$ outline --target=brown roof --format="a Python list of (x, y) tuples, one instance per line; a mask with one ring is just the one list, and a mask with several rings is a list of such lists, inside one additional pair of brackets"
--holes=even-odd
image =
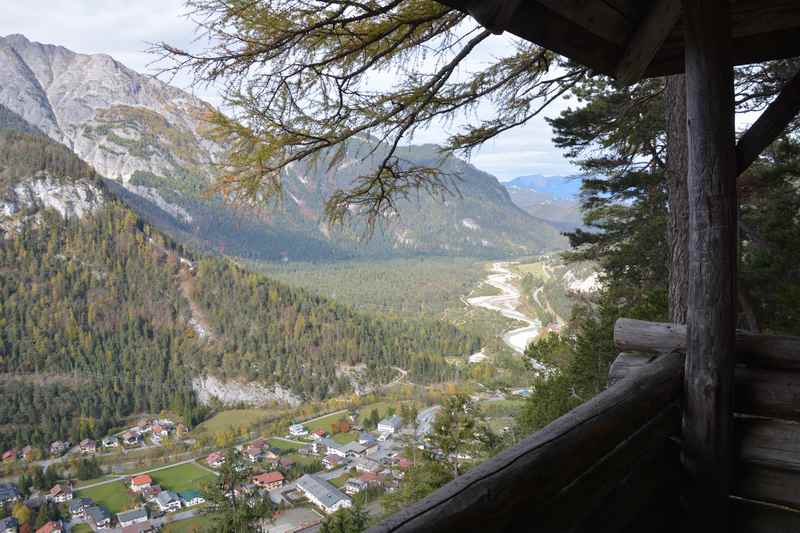
[[(645, 63), (644, 77), (668, 75), (683, 72), (683, 24), (679, 2), (666, 3), (653, 0), (593, 0), (583, 1), (545, 0), (438, 0), (442, 3), (473, 15), (481, 24), (497, 33), (506, 31), (573, 59), (601, 73), (621, 77), (631, 49), (635, 51), (645, 33), (663, 33), (663, 39), (649, 39), (655, 43), (653, 60)], [(731, 14), (734, 64), (745, 64), (800, 55), (800, 2), (789, 0), (731, 0)], [(663, 10), (654, 9), (658, 4), (667, 6)]]
[(36, 530), (36, 533), (51, 533), (63, 530), (61, 523), (54, 521), (50, 521), (41, 527)]
[(282, 473), (275, 471), (264, 473), (253, 477), (253, 482), (259, 484), (264, 484), (264, 485), (283, 481), (284, 477)]

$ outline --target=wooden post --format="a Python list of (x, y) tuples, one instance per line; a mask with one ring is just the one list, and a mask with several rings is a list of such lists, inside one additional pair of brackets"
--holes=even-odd
[(691, 530), (729, 531), (728, 495), (731, 487), (733, 375), (735, 356), (736, 278), (736, 162), (734, 126), (732, 47), (729, 0), (683, 0), (687, 94), (689, 224), (689, 273), (684, 415), (683, 419), (684, 463), (688, 475), (687, 500)]

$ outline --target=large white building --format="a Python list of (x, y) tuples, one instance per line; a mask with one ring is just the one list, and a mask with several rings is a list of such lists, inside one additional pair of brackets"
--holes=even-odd
[(290, 435), (297, 437), (304, 436), (308, 435), (308, 431), (303, 424), (295, 424), (290, 426), (289, 431)]
[(327, 515), (343, 508), (348, 508), (352, 506), (352, 500), (346, 495), (330, 483), (313, 474), (306, 474), (297, 481), (296, 485), (312, 503), (321, 508)]
[(378, 432), (384, 434), (393, 434), (401, 428), (402, 424), (401, 418), (397, 414), (392, 416), (384, 419), (379, 422), (377, 428)]

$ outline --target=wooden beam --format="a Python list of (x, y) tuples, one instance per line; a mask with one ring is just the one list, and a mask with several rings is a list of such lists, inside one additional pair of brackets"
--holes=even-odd
[(603, 2), (580, 0), (537, 0), (543, 5), (567, 19), (572, 21), (589, 31), (610, 42), (623, 46), (635, 27), (618, 9)]
[(733, 72), (729, 0), (683, 0), (687, 97), (689, 220), (689, 274), (685, 384), (683, 428), (683, 459), (689, 481), (687, 499), (690, 519), (697, 530), (730, 531), (728, 500), (732, 476), (732, 414), (734, 385), (736, 304), (736, 223), (737, 209), (734, 119)]
[(800, 72), (798, 72), (784, 87), (776, 98), (750, 127), (740, 139), (736, 147), (737, 155), (737, 174), (743, 173), (776, 138), (781, 135), (792, 121), (800, 112)]
[(675, 26), (681, 14), (681, 0), (658, 0), (636, 30), (628, 42), (624, 52), (616, 68), (616, 78), (624, 83), (629, 84), (639, 81)]
[[(679, 355), (660, 358), (615, 386), (603, 392), (515, 445), (471, 469), (424, 499), (402, 510), (370, 529), (370, 533), (407, 532), (423, 532), (431, 533), (487, 531), (487, 520), (491, 520), (489, 529), (496, 531), (513, 531), (528, 530), (540, 520), (545, 520), (551, 510), (550, 503), (569, 488), (573, 481), (583, 479), (603, 463), (602, 459), (633, 437), (680, 395), (683, 379), (683, 357)], [(575, 509), (564, 509), (564, 513), (573, 513)]]

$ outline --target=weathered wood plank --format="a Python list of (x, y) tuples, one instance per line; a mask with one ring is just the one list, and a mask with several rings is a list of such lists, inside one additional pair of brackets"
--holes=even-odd
[(769, 468), (749, 463), (741, 463), (737, 468), (732, 495), (741, 497), (800, 509), (800, 472)]
[(741, 137), (737, 145), (737, 174), (743, 173), (776, 138), (781, 135), (800, 111), (800, 72), (787, 83), (778, 96), (764, 111), (759, 117)]
[(679, 395), (682, 385), (683, 356), (671, 356), (661, 358), (550, 424), (545, 428), (469, 471), (424, 499), (394, 515), (370, 530), (374, 532), (409, 531), (443, 532), (448, 531), (486, 531), (486, 516), (492, 516), (492, 529), (498, 531), (528, 529), (531, 525), (528, 518), (548, 511), (546, 504), (652, 418)]
[(689, 505), (689, 516), (698, 529), (729, 530), (728, 494), (731, 485), (733, 376), (735, 361), (737, 212), (733, 80), (731, 48), (730, 4), (728, 0), (683, 0), (687, 102), (689, 217), (689, 273), (683, 430), (683, 461), (688, 478), (687, 501)]
[(616, 72), (616, 78), (623, 83), (630, 84), (640, 80), (676, 24), (681, 14), (681, 0), (657, 0), (651, 7), (649, 12), (640, 23), (627, 43), (624, 52), (617, 65)]
[(540, 0), (538, 1), (552, 11), (577, 24), (587, 30), (610, 42), (620, 45), (625, 45), (627, 38), (634, 30), (635, 26), (617, 9), (605, 3), (592, 0)]
[[(623, 318), (616, 321), (614, 329), (614, 343), (619, 350), (625, 352), (642, 352), (657, 353), (686, 352), (686, 325), (651, 322)], [(800, 371), (800, 337), (753, 334), (739, 330), (736, 336), (736, 346), (737, 360), (749, 366)]]
[(763, 502), (733, 498), (735, 532), (740, 533), (795, 533), (800, 531), (800, 510), (776, 506)]
[(774, 417), (787, 420), (800, 421), (800, 374), (796, 373), (753, 368), (736, 368), (735, 412), (768, 417)]
[(739, 460), (772, 468), (800, 472), (800, 423), (782, 420), (746, 417), (736, 417), (735, 422), (735, 433)]
[(612, 363), (609, 369), (608, 376), (608, 386), (611, 386), (627, 376), (633, 371), (653, 361), (655, 356), (651, 354), (624, 352), (619, 354), (617, 358)]

